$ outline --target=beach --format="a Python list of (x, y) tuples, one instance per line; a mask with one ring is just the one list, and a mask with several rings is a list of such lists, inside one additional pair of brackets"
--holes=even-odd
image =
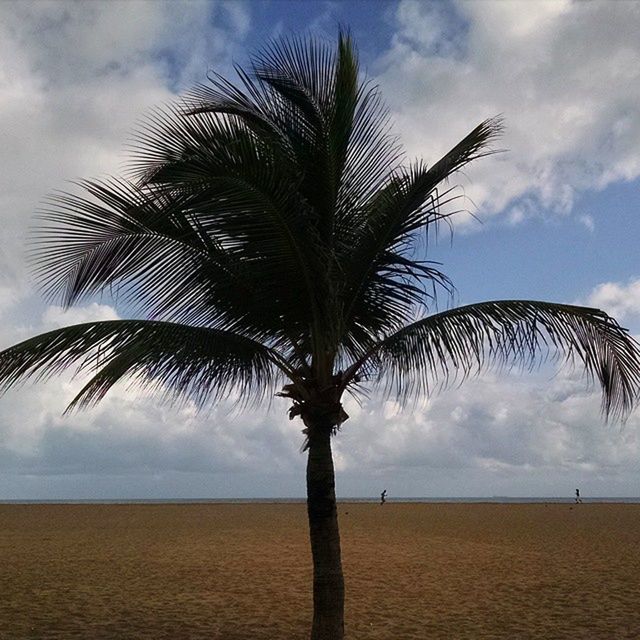
[[(311, 611), (311, 568), (305, 504), (76, 504), (12, 505), (0, 505), (0, 640), (80, 639), (305, 640), (308, 634)], [(415, 504), (390, 502), (386, 504), (340, 503), (339, 508), (346, 588), (346, 632), (348, 640), (417, 639), (636, 639), (640, 637), (640, 504)]]

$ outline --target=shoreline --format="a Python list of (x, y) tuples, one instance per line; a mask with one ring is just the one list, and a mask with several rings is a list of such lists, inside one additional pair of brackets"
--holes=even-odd
[[(85, 505), (124, 504), (133, 505), (156, 504), (196, 504), (254, 504), (258, 505), (269, 504), (279, 505), (292, 504), (306, 504), (306, 498), (299, 497), (293, 498), (110, 498), (102, 499), (98, 498), (46, 499), (8, 499), (0, 500), (0, 505), (55, 505), (74, 504)], [(426, 497), (413, 498), (409, 497), (387, 498), (385, 504), (541, 504), (576, 504), (575, 498), (567, 497), (519, 497), (497, 496), (495, 497), (438, 497), (434, 498)], [(581, 499), (581, 504), (640, 504), (640, 497), (586, 497)], [(351, 504), (376, 504), (380, 502), (379, 497), (365, 498), (348, 497), (337, 499), (338, 504), (346, 505)]]

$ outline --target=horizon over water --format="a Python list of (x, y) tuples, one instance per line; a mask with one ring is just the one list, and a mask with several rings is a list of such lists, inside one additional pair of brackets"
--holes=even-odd
[[(305, 503), (307, 498), (301, 497), (243, 498), (206, 498), (92, 498), (28, 499), (0, 499), (0, 504), (204, 504), (290, 504)], [(571, 504), (575, 503), (575, 497), (547, 497), (487, 496), (485, 497), (406, 497), (386, 498), (386, 503), (460, 503), (479, 504), (483, 503), (506, 504), (563, 503)], [(615, 503), (640, 504), (640, 497), (619, 497), (597, 496), (595, 497), (581, 497), (582, 503)], [(380, 497), (338, 497), (338, 503), (376, 503), (380, 502)]]

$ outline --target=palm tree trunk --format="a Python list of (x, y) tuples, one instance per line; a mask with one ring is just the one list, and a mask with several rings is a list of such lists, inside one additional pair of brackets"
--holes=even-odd
[(329, 427), (310, 430), (307, 470), (307, 506), (314, 573), (313, 584), (313, 601), (314, 607), (311, 640), (344, 640), (344, 583), (341, 560), (340, 543), (335, 492), (335, 480), (330, 438), (331, 434)]

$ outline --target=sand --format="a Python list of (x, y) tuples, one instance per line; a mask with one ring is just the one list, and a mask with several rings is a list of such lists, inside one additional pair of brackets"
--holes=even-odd
[[(307, 637), (310, 614), (310, 566), (304, 505), (188, 505), (0, 505), (0, 640), (44, 639), (301, 640)], [(342, 504), (340, 512), (347, 591), (346, 629), (349, 640), (404, 639), (634, 639), (640, 638), (640, 505), (604, 504), (507, 504)]]

